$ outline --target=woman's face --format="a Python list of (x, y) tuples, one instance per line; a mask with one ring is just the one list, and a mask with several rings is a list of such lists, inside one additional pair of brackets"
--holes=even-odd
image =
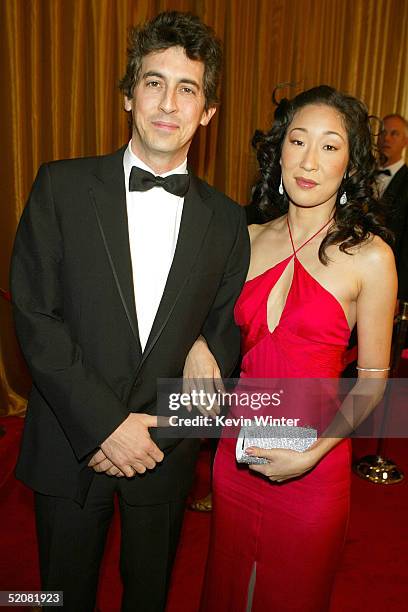
[(311, 104), (300, 109), (295, 115), (287, 130), (282, 148), (281, 163), (283, 184), (291, 202), (301, 207), (312, 207), (327, 203), (335, 204), (337, 193), (347, 168), (349, 157), (348, 137), (340, 113), (333, 108), (323, 104)]

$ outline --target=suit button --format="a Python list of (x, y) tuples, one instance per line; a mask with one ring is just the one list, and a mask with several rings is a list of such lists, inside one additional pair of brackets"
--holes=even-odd
[(140, 387), (142, 382), (143, 381), (139, 378), (137, 378), (134, 383), (133, 385), (133, 389), (136, 389)]

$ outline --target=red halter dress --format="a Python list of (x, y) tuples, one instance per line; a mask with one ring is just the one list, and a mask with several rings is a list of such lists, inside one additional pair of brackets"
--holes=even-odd
[[(330, 592), (345, 537), (348, 517), (350, 481), (350, 442), (343, 439), (315, 467), (300, 478), (277, 484), (236, 463), (235, 454), (236, 439), (222, 438), (219, 444), (214, 466), (212, 531), (201, 605), (201, 612), (321, 612), (329, 609)], [(350, 331), (342, 306), (335, 297), (310, 275), (296, 255), (302, 247), (295, 250), (288, 223), (293, 254), (258, 276), (246, 282), (235, 307), (235, 319), (241, 330), (243, 355), (241, 377), (258, 378), (336, 378), (340, 376)], [(267, 319), (267, 300), (274, 286), (293, 260), (293, 278), (280, 320), (273, 331), (269, 331)], [(325, 228), (321, 228), (308, 242)]]

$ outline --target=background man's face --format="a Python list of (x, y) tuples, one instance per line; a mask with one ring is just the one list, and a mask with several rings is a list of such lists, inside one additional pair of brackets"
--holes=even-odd
[(408, 138), (407, 129), (403, 121), (398, 117), (389, 117), (384, 120), (384, 128), (379, 137), (378, 144), (380, 151), (386, 158), (386, 164), (387, 166), (397, 162), (401, 159), (403, 150), (408, 143)]
[(146, 164), (153, 166), (158, 162), (175, 167), (185, 159), (192, 139), (199, 125), (207, 125), (215, 111), (214, 107), (206, 111), (203, 84), (204, 66), (202, 62), (188, 59), (182, 47), (172, 47), (163, 51), (151, 53), (143, 58), (139, 82), (135, 86), (132, 99), (125, 98), (125, 109), (133, 112), (132, 149)]

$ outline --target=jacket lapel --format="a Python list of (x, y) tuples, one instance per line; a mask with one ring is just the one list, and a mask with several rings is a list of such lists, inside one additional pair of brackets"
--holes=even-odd
[(176, 250), (158, 310), (143, 355), (141, 349), (136, 312), (129, 240), (123, 165), (124, 147), (112, 155), (100, 158), (97, 170), (89, 190), (90, 197), (95, 210), (95, 214), (118, 291), (132, 332), (141, 356), (139, 370), (159, 338), (170, 317), (181, 291), (188, 280), (189, 273), (199, 253), (213, 213), (210, 203), (210, 193), (191, 175), (190, 187), (185, 199)]
[(408, 174), (408, 167), (404, 164), (392, 178), (383, 195), (383, 198), (389, 202), (392, 202), (398, 195), (403, 183), (407, 180)]
[(210, 193), (201, 185), (192, 173), (189, 190), (185, 197), (182, 216), (176, 249), (162, 297), (140, 364), (139, 369), (146, 359), (159, 338), (172, 313), (178, 298), (184, 286), (188, 281), (189, 273), (199, 253), (211, 219), (213, 212), (209, 202)]
[(131, 259), (129, 241), (123, 162), (124, 147), (112, 155), (100, 158), (97, 169), (89, 190), (90, 198), (95, 210), (95, 214), (118, 291), (132, 332), (141, 355), (141, 350), (135, 304)]

